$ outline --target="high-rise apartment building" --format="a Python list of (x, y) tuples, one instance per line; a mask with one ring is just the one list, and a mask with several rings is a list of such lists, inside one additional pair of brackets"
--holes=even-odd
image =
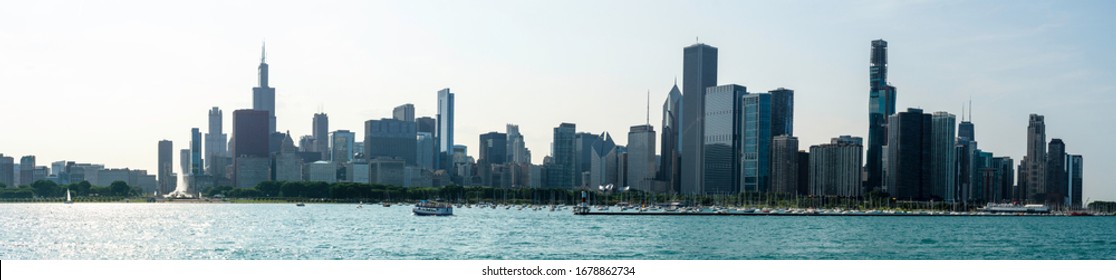
[(815, 196), (841, 196), (854, 197), (862, 195), (861, 178), (861, 168), (863, 154), (862, 137), (841, 136), (836, 138), (831, 138), (831, 143), (811, 146), (808, 154), (804, 155), (808, 158), (808, 194)]
[(911, 108), (904, 112), (900, 112), (890, 117), (888, 121), (888, 136), (884, 173), (885, 190), (893, 197), (902, 200), (931, 200), (933, 188), (931, 184), (931, 152), (932, 120), (930, 114), (926, 114), (920, 109)]
[(798, 167), (798, 138), (786, 135), (779, 135), (772, 138), (771, 153), (771, 187), (770, 192), (784, 194), (797, 194), (800, 183), (798, 179), (799, 174)]

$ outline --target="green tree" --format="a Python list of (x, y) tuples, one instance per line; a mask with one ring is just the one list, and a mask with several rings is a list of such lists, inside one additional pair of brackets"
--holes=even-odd
[(35, 195), (42, 197), (56, 197), (60, 196), (63, 192), (59, 186), (55, 182), (47, 180), (39, 180), (32, 183), (31, 187)]
[(265, 181), (258, 184), (255, 188), (261, 192), (263, 196), (273, 197), (277, 197), (281, 196), (281, 188), (284, 182)]
[(111, 196), (117, 196), (126, 197), (131, 195), (132, 188), (124, 181), (113, 181), (109, 187), (109, 191)]

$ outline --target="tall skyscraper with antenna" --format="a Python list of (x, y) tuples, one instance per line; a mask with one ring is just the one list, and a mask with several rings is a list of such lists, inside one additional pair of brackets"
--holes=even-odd
[(267, 111), (269, 115), (269, 133), (276, 132), (275, 101), (275, 88), (269, 87), (268, 80), (269, 65), (265, 62), (266, 54), (266, 44), (261, 49), (261, 60), (258, 69), (258, 86), (253, 88), (253, 110)]

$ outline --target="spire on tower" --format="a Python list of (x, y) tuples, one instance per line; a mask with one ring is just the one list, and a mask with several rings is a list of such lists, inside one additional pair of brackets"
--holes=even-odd
[(261, 63), (265, 63), (266, 53), (266, 42), (264, 42), (262, 43), (261, 52)]

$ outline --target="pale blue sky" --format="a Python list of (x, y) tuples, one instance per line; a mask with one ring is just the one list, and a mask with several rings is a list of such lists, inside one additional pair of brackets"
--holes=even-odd
[(225, 111), (226, 132), (231, 128), (231, 111), (250, 107), (261, 41), (267, 40), (272, 85), (277, 88), (278, 128), (299, 135), (310, 134), (312, 114), (322, 108), (330, 117), (331, 130), (348, 129), (363, 135), (363, 121), (388, 117), (394, 105), (414, 102), (418, 116), (433, 116), (437, 90), (449, 86), (457, 95), (457, 141), (475, 150), (479, 133), (504, 130), (505, 123), (519, 124), (537, 164), (548, 154), (553, 128), (563, 121), (576, 123), (579, 131), (608, 132), (625, 145), (629, 126), (645, 122), (645, 93), (651, 90), (651, 122), (659, 130), (662, 100), (681, 70), (682, 49), (697, 39), (720, 49), (719, 84), (740, 83), (755, 92), (784, 87), (796, 90), (796, 130), (803, 148), (842, 134), (866, 135), (869, 41), (880, 38), (890, 41), (890, 80), (898, 89), (898, 106), (960, 114), (961, 105), (972, 97), (979, 147), (1018, 160), (1023, 156), (1028, 113), (1045, 114), (1049, 138), (1063, 138), (1070, 153), (1085, 155), (1085, 198), (1116, 201), (1116, 189), (1108, 172), (1116, 168), (1114, 148), (1106, 144), (1115, 137), (1113, 114), (1106, 112), (1116, 104), (1116, 19), (1116, 3), (1109, 1), (641, 1), (401, 1), (390, 2), (182, 1), (173, 4), (148, 1), (17, 1), (0, 5), (0, 112), (0, 152), (13, 156), (36, 154), (41, 164), (66, 160), (154, 170), (158, 139), (173, 139), (176, 149), (187, 148), (190, 127), (205, 129), (207, 109), (217, 105)]

